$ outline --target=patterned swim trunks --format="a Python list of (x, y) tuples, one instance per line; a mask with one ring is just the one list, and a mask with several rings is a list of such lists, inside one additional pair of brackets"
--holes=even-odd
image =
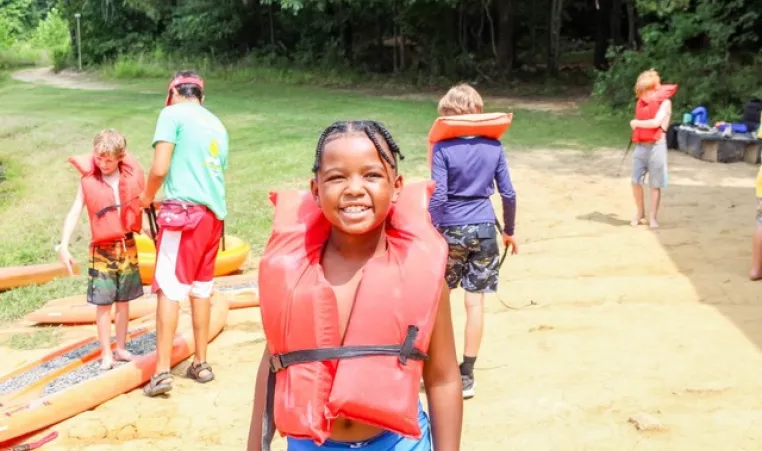
[(88, 278), (87, 303), (105, 306), (110, 305), (114, 302), (122, 302), (134, 300), (144, 294), (139, 272), (138, 257), (136, 242), (132, 235), (128, 235), (125, 239), (109, 243), (94, 244), (90, 248)]
[(449, 254), (445, 278), (450, 289), (455, 289), (460, 282), (465, 291), (475, 293), (492, 293), (496, 291), (498, 283), (500, 254), (495, 225), (491, 223), (474, 224), (442, 227), (440, 230), (449, 246)]

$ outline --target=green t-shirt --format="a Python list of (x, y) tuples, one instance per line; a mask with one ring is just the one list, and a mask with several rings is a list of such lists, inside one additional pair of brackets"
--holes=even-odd
[(222, 221), (227, 215), (225, 196), (225, 184), (223, 172), (227, 169), (229, 139), (225, 127), (217, 117), (200, 104), (188, 102), (167, 106), (162, 110), (157, 120), (153, 143), (154, 148), (159, 141), (171, 142), (175, 145), (167, 175), (163, 183), (164, 194), (167, 200), (181, 200), (207, 206)]

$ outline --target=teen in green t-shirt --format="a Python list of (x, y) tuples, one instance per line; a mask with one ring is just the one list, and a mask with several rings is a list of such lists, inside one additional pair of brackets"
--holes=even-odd
[[(194, 72), (177, 72), (170, 83), (166, 104), (157, 121), (153, 142), (154, 158), (145, 191), (141, 197), (141, 204), (146, 208), (152, 203), (156, 192), (163, 185), (165, 196), (157, 219), (161, 226), (156, 241), (157, 254), (152, 289), (157, 295), (157, 362), (154, 374), (143, 390), (147, 395), (154, 396), (171, 390), (170, 360), (179, 311), (178, 302), (191, 297), (195, 347), (193, 364), (188, 368), (188, 376), (200, 382), (209, 382), (215, 377), (206, 360), (210, 314), (210, 300), (213, 288), (214, 266), (223, 230), (223, 221), (227, 215), (224, 174), (228, 164), (228, 134), (222, 122), (202, 105), (204, 98), (204, 81)], [(183, 226), (188, 217), (185, 209), (191, 209), (191, 225)]]

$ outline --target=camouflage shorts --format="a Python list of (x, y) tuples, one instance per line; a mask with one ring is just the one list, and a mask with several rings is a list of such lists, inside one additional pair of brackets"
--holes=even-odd
[(87, 302), (96, 305), (110, 305), (114, 302), (130, 301), (143, 295), (143, 288), (139, 273), (138, 256), (135, 239), (131, 237), (113, 243), (97, 244), (90, 247), (90, 252), (88, 276)]
[(495, 225), (491, 223), (441, 227), (440, 230), (449, 246), (449, 254), (445, 278), (449, 287), (454, 290), (460, 282), (465, 291), (475, 293), (496, 292), (498, 283), (499, 257), (499, 248)]

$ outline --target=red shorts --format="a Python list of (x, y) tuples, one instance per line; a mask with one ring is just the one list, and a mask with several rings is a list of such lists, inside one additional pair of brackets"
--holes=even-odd
[(222, 235), (223, 224), (214, 214), (211, 210), (207, 210), (195, 229), (187, 231), (176, 231), (160, 228), (157, 238), (157, 255), (152, 287), (152, 293), (162, 291), (167, 298), (174, 301), (181, 301), (190, 296), (198, 298), (208, 298), (212, 295), (214, 272), (214, 267)]

